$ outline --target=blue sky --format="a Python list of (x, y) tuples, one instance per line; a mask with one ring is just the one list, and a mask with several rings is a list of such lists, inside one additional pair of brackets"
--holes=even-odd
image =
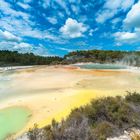
[(114, 50), (126, 50), (128, 51), (133, 50), (137, 51), (140, 50), (140, 0), (0, 0), (0, 50), (10, 50), (14, 51), (16, 50), (23, 53), (28, 52), (32, 52), (36, 54), (45, 56), (50, 55), (58, 55), (62, 56), (67, 53), (76, 50), (89, 50), (93, 49)]

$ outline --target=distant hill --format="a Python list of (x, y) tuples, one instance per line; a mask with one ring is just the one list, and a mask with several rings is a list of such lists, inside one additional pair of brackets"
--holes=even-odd
[(89, 50), (85, 51), (79, 51), (71, 52), (68, 54), (64, 56), (66, 62), (68, 63), (85, 62), (103, 63), (120, 63), (128, 65), (139, 66), (140, 66), (140, 51), (135, 52), (133, 51), (134, 52), (120, 51), (116, 51), (108, 50), (110, 51), (100, 50)]
[(27, 53), (23, 54), (19, 53), (16, 51), (0, 51), (0, 66), (7, 66), (16, 65), (14, 66), (21, 65), (45, 65), (64, 64), (69, 64), (83, 62), (103, 63), (120, 63), (128, 65), (136, 66), (140, 66), (140, 51), (134, 52), (118, 51), (114, 51), (108, 50), (110, 51), (100, 50), (89, 50), (85, 51), (77, 51), (71, 52), (64, 56), (63, 58), (58, 56), (46, 56), (48, 57), (34, 55), (33, 53)]
[(63, 59), (63, 58), (56, 56), (50, 56), (46, 57), (34, 55), (33, 53), (27, 53), (23, 54), (19, 53), (16, 51), (0, 51), (0, 66), (7, 66), (16, 65), (14, 66), (21, 65), (48, 65), (58, 63), (62, 61)]

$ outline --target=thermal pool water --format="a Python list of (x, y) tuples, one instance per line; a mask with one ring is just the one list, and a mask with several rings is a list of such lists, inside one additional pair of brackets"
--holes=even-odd
[(125, 66), (117, 64), (106, 64), (92, 63), (86, 63), (84, 64), (75, 64), (75, 66), (77, 66), (83, 69), (127, 69), (127, 66)]
[(15, 107), (11, 107), (3, 109), (0, 110), (0, 140), (3, 140), (7, 138), (5, 137), (8, 137), (13, 134), (14, 134), (22, 129), (26, 124), (29, 120), (31, 112), (30, 114), (30, 111), (26, 108), (22, 107), (18, 107), (14, 106)]

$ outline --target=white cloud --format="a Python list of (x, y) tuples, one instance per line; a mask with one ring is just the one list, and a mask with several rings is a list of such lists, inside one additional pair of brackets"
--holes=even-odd
[(59, 29), (62, 34), (67, 36), (71, 38), (75, 38), (83, 36), (83, 33), (87, 31), (87, 27), (82, 23), (78, 22), (74, 19), (70, 18), (69, 17), (66, 21), (64, 26), (63, 26)]
[(28, 5), (30, 4), (26, 4), (24, 3), (18, 2), (18, 5), (23, 8), (26, 9), (32, 8)]
[(92, 36), (94, 35), (92, 34), (98, 30), (98, 28), (94, 28), (96, 29), (90, 29), (89, 31), (89, 35)]
[(54, 17), (49, 17), (47, 18), (50, 23), (53, 24), (57, 24), (57, 19)]
[(50, 55), (48, 51), (48, 48), (47, 48), (41, 44), (37, 45), (39, 46), (34, 46), (33, 53), (37, 55), (47, 56)]
[(55, 0), (56, 3), (62, 7), (65, 11), (67, 15), (70, 15), (70, 12), (68, 7), (65, 1), (63, 0)]
[(0, 50), (12, 50), (10, 51), (14, 50), (13, 47), (14, 46), (18, 43), (17, 42), (13, 42), (5, 41), (0, 41)]
[(41, 3), (44, 8), (48, 8), (50, 6), (51, 2), (51, 0), (43, 0), (43, 3)]
[(80, 7), (73, 4), (71, 6), (72, 11), (76, 14), (78, 14), (80, 10), (79, 8)]
[(120, 40), (125, 40), (136, 39), (137, 37), (136, 33), (124, 32), (118, 32), (114, 34), (116, 35), (115, 36)]
[(134, 3), (134, 0), (106, 0), (106, 2), (104, 6), (104, 8), (110, 9), (114, 10), (115, 8), (115, 10), (120, 9), (125, 11), (126, 10), (131, 7)]
[(107, 9), (108, 10), (105, 10), (98, 14), (96, 20), (98, 23), (103, 23), (107, 20), (111, 18), (115, 15), (117, 11), (113, 10), (112, 11)]
[(42, 39), (47, 40), (45, 39), (56, 41), (56, 42), (61, 44), (61, 38), (57, 35), (53, 34), (55, 33), (50, 33), (52, 32), (48, 30), (40, 31), (40, 30), (35, 28), (35, 29), (32, 28), (32, 25), (34, 25), (34, 23), (32, 23), (32, 21), (27, 22), (21, 19), (17, 19), (13, 17), (3, 17), (2, 19), (1, 17), (0, 28), (4, 29), (2, 30), (7, 30), (9, 32), (14, 33), (12, 32), (17, 33), (15, 34), (21, 37), (21, 38), (24, 37), (31, 37), (40, 39), (44, 40)]
[[(41, 30), (37, 28), (35, 28), (37, 23), (36, 22), (35, 20), (32, 20), (34, 16), (29, 13), (24, 12), (16, 10), (12, 6), (12, 5), (4, 0), (0, 0), (0, 11), (2, 14), (0, 21), (0, 50), (7, 50), (23, 52), (32, 52), (39, 55), (43, 55), (43, 54), (47, 55), (48, 53), (48, 51), (46, 47), (42, 45), (36, 45), (38, 46), (26, 42), (25, 37), (30, 37), (39, 39), (46, 42), (52, 42), (60, 44), (64, 44), (67, 40), (66, 40), (59, 35), (61, 34), (57, 32), (52, 28), (51, 28), (48, 30)], [(15, 4), (18, 4), (25, 9), (24, 11), (28, 10), (28, 8), (30, 8), (28, 3), (32, 2), (32, 0), (23, 0), (22, 2), (18, 2)], [(57, 22), (57, 19), (49, 18), (48, 20), (53, 23), (53, 24)]]
[(41, 3), (43, 7), (46, 8), (50, 7), (51, 5), (53, 7), (55, 5), (52, 5), (56, 3), (64, 9), (68, 15), (70, 14), (69, 7), (68, 9), (67, 3), (74, 4), (74, 3), (79, 4), (80, 4), (81, 0), (66, 0), (68, 1), (62, 0), (43, 0), (38, 2), (40, 2), (40, 5)]
[(21, 17), (26, 21), (29, 19), (29, 15), (26, 13), (19, 11), (17, 11), (11, 8), (11, 5), (3, 0), (0, 0), (0, 9), (3, 13), (4, 14), (7, 16), (16, 17), (20, 18), (18, 17), (22, 18)]
[(116, 9), (119, 8), (122, 2), (122, 0), (106, 0), (105, 5), (104, 3), (104, 8), (110, 9), (114, 10), (112, 9)]
[(41, 32), (39, 32), (36, 28), (34, 31), (34, 28), (33, 30), (31, 26), (33, 25), (32, 21), (29, 21), (27, 22), (21, 19), (17, 19), (14, 17), (7, 16), (9, 17), (5, 17), (1, 18), (0, 24), (0, 28), (4, 30), (7, 30), (9, 32), (13, 32), (17, 34), (17, 35), (21, 37), (28, 36), (32, 37), (36, 36), (34, 37), (39, 37), (41, 36)]
[[(56, 41), (56, 42), (61, 44), (62, 42), (58, 35), (56, 35), (50, 31), (48, 30), (44, 30), (42, 31), (36, 28), (32, 28), (36, 26), (36, 23), (32, 20), (31, 19), (32, 15), (18, 11), (15, 10), (11, 8), (11, 5), (3, 0), (0, 0), (0, 11), (6, 15), (2, 17), (1, 16), (0, 23), (0, 29), (5, 30), (8, 32), (13, 33), (20, 37), (20, 38), (25, 37), (30, 37), (37, 38), (43, 40), (51, 40)], [(57, 19), (53, 18), (48, 18), (49, 21), (54, 24), (57, 22)], [(29, 1), (27, 2), (32, 2), (30, 1)]]
[(136, 32), (130, 33), (132, 32), (116, 32), (114, 35), (114, 36), (118, 42), (127, 43), (133, 43), (139, 40), (139, 36)]
[(64, 14), (62, 12), (58, 12), (58, 16), (62, 18), (64, 18)]
[(96, 20), (98, 23), (103, 23), (107, 20), (113, 18), (117, 13), (121, 11), (125, 11), (130, 8), (132, 8), (130, 7), (134, 4), (134, 0), (106, 0), (104, 5), (102, 9), (101, 9), (97, 15)]
[(111, 20), (112, 26), (113, 31), (114, 29), (118, 29), (119, 23), (122, 23), (122, 19), (118, 17)]
[(22, 53), (31, 52), (33, 48), (32, 49), (32, 45), (24, 42), (19, 42), (21, 43), (15, 42), (5, 41), (1, 41), (0, 44), (0, 50), (7, 50), (14, 51), (18, 51)]
[[(123, 30), (125, 29), (127, 31), (118, 32), (114, 34), (114, 36), (117, 42), (126, 43), (136, 43), (140, 42), (140, 13), (139, 15), (140, 11), (140, 0), (139, 2), (132, 6), (132, 8), (131, 8), (123, 22), (123, 26), (125, 27)], [(132, 30), (133, 28), (133, 32), (131, 32)]]
[(111, 22), (113, 23), (111, 24), (116, 24), (122, 21), (122, 19), (120, 18), (114, 18)]
[(21, 38), (16, 36), (16, 35), (13, 34), (7, 31), (4, 31), (0, 30), (0, 38), (4, 40), (11, 41), (15, 41), (16, 42), (21, 40)]
[(26, 53), (29, 52), (27, 53), (33, 52), (33, 48), (34, 46), (30, 44), (23, 42), (19, 43), (17, 43), (14, 47), (13, 45), (13, 50), (15, 50), (22, 53)]
[(56, 3), (63, 9), (64, 9), (67, 15), (70, 15), (69, 7), (68, 7), (67, 3), (78, 3), (79, 4), (81, 0), (66, 0), (68, 1), (62, 0), (41, 0), (43, 1), (39, 1), (42, 6), (47, 9), (49, 7), (51, 7), (55, 9), (57, 7), (56, 4)]
[(21, 43), (16, 42), (2, 41), (0, 43), (0, 50), (4, 50), (17, 51), (21, 53), (25, 53), (29, 52), (28, 53), (32, 52), (37, 55), (47, 56), (51, 54), (48, 53), (48, 49), (44, 46), (41, 44), (35, 46), (35, 45), (30, 44), (26, 42), (19, 42)]
[(66, 51), (66, 52), (70, 52), (74, 51), (74, 49), (64, 48), (59, 48), (59, 50)]
[(130, 27), (140, 27), (140, 1), (134, 5), (133, 6), (132, 8), (128, 13), (124, 21), (125, 26)]
[(94, 31), (92, 28), (89, 32), (89, 35), (92, 36)]
[(49, 39), (54, 41), (57, 40), (57, 37), (50, 34), (46, 33), (44, 37), (44, 38)]
[(121, 6), (124, 11), (125, 11), (130, 8), (131, 8), (135, 1), (136, 0), (122, 0)]
[(26, 43), (22, 42), (20, 43), (15, 45), (14, 48), (17, 49), (26, 48), (31, 49), (32, 48), (31, 44)]

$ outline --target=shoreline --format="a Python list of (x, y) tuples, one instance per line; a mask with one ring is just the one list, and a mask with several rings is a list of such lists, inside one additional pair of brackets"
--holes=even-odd
[(7, 66), (3, 67), (0, 67), (0, 72), (3, 72), (13, 70), (26, 69), (36, 67), (34, 66)]

